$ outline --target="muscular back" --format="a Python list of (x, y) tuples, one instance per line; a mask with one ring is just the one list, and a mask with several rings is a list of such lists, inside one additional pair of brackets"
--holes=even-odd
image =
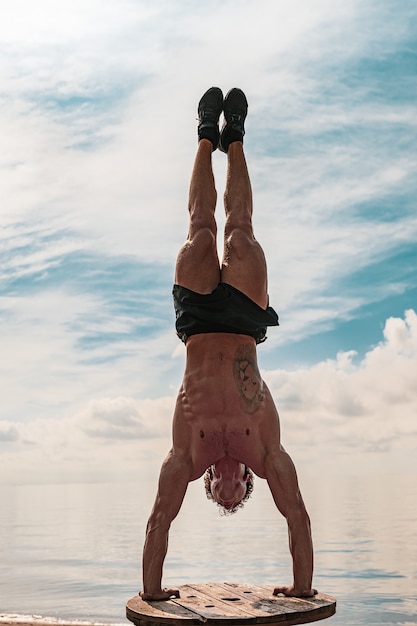
[(255, 341), (249, 336), (221, 333), (193, 335), (187, 341), (187, 362), (182, 385), (179, 392), (174, 418), (173, 435), (174, 450), (180, 451), (187, 456), (192, 464), (192, 480), (198, 478), (208, 467), (227, 455), (249, 466), (257, 475), (264, 477), (264, 457), (271, 447), (279, 449), (280, 443), (279, 421), (277, 412), (269, 391), (261, 378), (257, 364)]

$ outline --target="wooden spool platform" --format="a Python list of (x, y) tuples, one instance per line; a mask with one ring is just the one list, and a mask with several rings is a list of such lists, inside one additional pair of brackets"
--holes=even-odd
[(126, 607), (126, 617), (137, 626), (163, 625), (184, 626), (198, 625), (219, 626), (234, 624), (239, 626), (256, 624), (285, 625), (302, 624), (319, 620), (332, 616), (336, 609), (336, 601), (333, 597), (323, 594), (318, 594), (313, 598), (291, 598), (273, 595), (274, 586), (266, 586), (231, 583), (205, 583), (203, 584), (190, 584), (179, 587), (180, 597), (164, 601), (147, 602), (136, 596), (128, 600)]

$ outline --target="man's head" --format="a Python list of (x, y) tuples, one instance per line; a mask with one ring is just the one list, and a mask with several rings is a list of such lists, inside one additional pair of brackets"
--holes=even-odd
[(231, 515), (241, 508), (249, 498), (253, 490), (253, 484), (254, 480), (252, 471), (245, 465), (227, 457), (227, 461), (222, 460), (211, 466), (207, 469), (204, 475), (204, 481), (207, 498), (215, 502), (220, 507), (222, 515)]

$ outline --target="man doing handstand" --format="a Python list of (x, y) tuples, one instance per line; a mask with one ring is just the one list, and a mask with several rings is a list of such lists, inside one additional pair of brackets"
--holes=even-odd
[[(261, 378), (257, 363), (256, 345), (265, 339), (266, 327), (278, 324), (278, 316), (268, 303), (266, 260), (261, 247), (254, 237), (252, 226), (252, 191), (243, 148), (244, 124), (247, 113), (247, 99), (240, 89), (232, 89), (224, 99), (220, 89), (213, 87), (204, 94), (199, 103), (198, 148), (189, 190), (189, 226), (188, 237), (178, 254), (173, 292), (177, 333), (186, 345), (186, 363), (183, 381), (178, 394), (173, 420), (173, 444), (161, 468), (156, 499), (148, 522), (143, 557), (143, 600), (158, 600), (178, 595), (178, 590), (161, 588), (163, 563), (166, 555), (170, 525), (179, 512), (189, 483), (204, 475), (207, 494), (227, 512), (234, 512), (248, 496), (252, 488), (252, 472), (267, 481), (275, 504), (287, 521), (293, 566), (293, 584), (275, 587), (274, 594), (283, 593), (288, 596), (311, 597), (317, 592), (312, 588), (313, 552), (309, 518), (302, 499), (293, 462), (281, 445), (279, 416), (269, 390)], [(221, 266), (217, 255), (215, 210), (217, 197), (212, 168), (212, 152), (218, 147), (227, 154), (228, 166), (224, 203), (225, 209), (224, 252)], [(224, 124), (220, 134), (218, 123), (223, 110)]]

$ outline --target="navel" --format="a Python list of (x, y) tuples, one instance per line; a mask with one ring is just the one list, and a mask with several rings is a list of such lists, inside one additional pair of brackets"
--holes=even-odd
[(246, 430), (246, 435), (249, 436), (250, 434), (250, 430), (248, 427)]
[(200, 438), (204, 438), (204, 431), (202, 430), (200, 430)]

